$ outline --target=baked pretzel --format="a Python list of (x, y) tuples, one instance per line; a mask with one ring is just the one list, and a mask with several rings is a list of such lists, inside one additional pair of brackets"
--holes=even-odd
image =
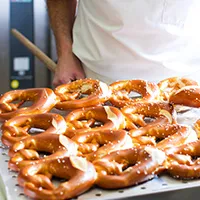
[(129, 131), (129, 135), (133, 137), (150, 136), (155, 136), (159, 138), (164, 138), (175, 133), (179, 130), (182, 125), (175, 123), (170, 123), (169, 121), (165, 120), (161, 120), (165, 118), (163, 116), (160, 121), (158, 120), (154, 122), (152, 122), (143, 127), (137, 128), (139, 129), (131, 130)]
[(53, 113), (46, 113), (42, 114), (34, 114), (18, 116), (11, 119), (5, 122), (2, 126), (2, 137), (1, 139), (3, 144), (10, 146), (14, 144), (14, 143), (23, 139), (27, 137), (31, 134), (30, 132), (31, 128), (36, 128), (43, 129), (45, 134), (46, 133), (63, 134), (66, 130), (66, 123), (64, 119), (61, 115)]
[[(14, 90), (7, 92), (1, 96), (0, 101), (0, 120), (7, 120), (19, 115), (36, 114), (45, 113), (51, 110), (57, 102), (58, 100), (57, 96), (54, 94), (53, 90), (52, 90), (48, 88), (32, 88), (30, 89), (18, 90)], [(33, 104), (29, 106), (25, 107), (19, 107), (22, 106), (26, 101), (30, 101), (34, 103)], [(21, 101), (18, 103), (11, 103), (15, 101)]]
[(174, 178), (183, 179), (192, 179), (199, 178), (200, 176), (200, 140), (199, 140), (177, 147), (175, 147), (170, 150), (170, 154), (168, 154), (168, 170), (167, 168), (168, 173), (174, 177)]
[[(126, 128), (130, 129), (137, 129), (138, 126), (142, 126), (143, 127), (148, 126), (145, 128), (149, 129), (152, 123), (153, 127), (154, 126), (157, 124), (165, 123), (169, 121), (169, 117), (172, 122), (170, 123), (175, 123), (176, 121), (176, 113), (173, 106), (170, 104), (166, 102), (138, 102), (131, 105), (123, 107), (121, 110), (121, 111), (124, 115), (126, 120)], [(145, 122), (145, 118), (147, 117), (152, 119), (156, 119), (147, 126), (148, 123)], [(139, 121), (135, 118), (135, 114), (138, 115), (138, 114), (142, 116)], [(136, 128), (133, 126), (136, 125)], [(128, 127), (127, 125), (128, 123)]]
[(156, 144), (156, 147), (161, 150), (165, 151), (167, 154), (171, 152), (174, 147), (178, 147), (185, 144), (192, 142), (197, 141), (197, 135), (195, 131), (190, 127), (188, 126), (182, 125), (178, 127), (176, 127), (177, 129), (176, 133), (173, 134), (167, 137)]
[(104, 83), (100, 81), (91, 79), (81, 79), (65, 84), (59, 86), (54, 90), (56, 95), (60, 98), (60, 102), (57, 103), (55, 107), (62, 110), (75, 109), (86, 107), (89, 107), (103, 104), (103, 103), (109, 99), (111, 95), (111, 91), (108, 86)]
[(172, 93), (169, 98), (169, 102), (175, 104), (191, 107), (195, 107), (199, 108), (200, 106), (200, 86), (186, 86)]
[(98, 159), (108, 154), (113, 151), (125, 148), (131, 148), (133, 145), (131, 139), (128, 135), (126, 131), (122, 130), (114, 130), (116, 131), (110, 130), (105, 130), (103, 131), (99, 130), (101, 131), (92, 132), (88, 132), (80, 134), (75, 135), (72, 139), (73, 141), (77, 142), (79, 146), (78, 149), (81, 154), (78, 155), (85, 156), (87, 160), (92, 162), (93, 160)]
[[(134, 143), (134, 140), (136, 144), (134, 145), (151, 145), (156, 146), (160, 142), (168, 137), (174, 137), (177, 132), (181, 130), (182, 126), (183, 125), (175, 124), (171, 124), (167, 123), (165, 124), (157, 124), (149, 126), (149, 125), (140, 128), (135, 130), (131, 130), (130, 129), (129, 134), (132, 139)], [(182, 140), (184, 137), (182, 138), (182, 134), (181, 137)]]
[(175, 92), (180, 89), (186, 86), (197, 86), (198, 84), (197, 82), (191, 79), (183, 77), (171, 77), (160, 81), (158, 84), (158, 86), (160, 90), (160, 96), (162, 100), (164, 100), (168, 101), (172, 93)]
[[(24, 193), (28, 196), (35, 199), (61, 200), (68, 199), (75, 197), (86, 191), (92, 187), (96, 179), (96, 172), (94, 166), (89, 162), (85, 159), (80, 157), (74, 156), (65, 157), (58, 159), (57, 158), (50, 160), (42, 161), (34, 165), (30, 165), (23, 168), (20, 172), (18, 177), (18, 181), (20, 186), (24, 187)], [(68, 180), (60, 184), (56, 187), (51, 181), (52, 177), (53, 176), (61, 178)]]
[[(153, 83), (143, 80), (121, 80), (123, 81), (118, 81), (111, 84), (110, 87), (112, 89), (113, 93), (110, 99), (109, 100), (112, 104), (118, 107), (123, 107), (130, 104), (140, 101), (151, 101), (157, 99), (157, 98), (159, 95), (159, 89), (157, 85)], [(129, 94), (132, 92), (140, 93), (141, 97), (133, 98), (129, 97)]]
[[(77, 151), (78, 145), (74, 142), (65, 136), (63, 135), (54, 134), (48, 133), (43, 133), (41, 134), (40, 134), (28, 137), (17, 142), (12, 146), (11, 147), (9, 151), (9, 155), (11, 158), (8, 164), (9, 168), (15, 171), (18, 171), (24, 167), (31, 164), (32, 165), (38, 163), (38, 161), (44, 160), (46, 161), (52, 159), (64, 157), (64, 156), (77, 155)], [(43, 157), (39, 157), (41, 156), (38, 154), (42, 152), (43, 154), (48, 152), (48, 156), (44, 155)]]
[(66, 133), (67, 136), (71, 138), (72, 137), (78, 133), (83, 133), (91, 131), (101, 131), (110, 129), (114, 130), (123, 129), (125, 125), (125, 121), (123, 115), (119, 109), (111, 106), (98, 106), (96, 107), (91, 107), (87, 108), (77, 109), (69, 113), (65, 118), (68, 127)]
[(139, 184), (153, 178), (156, 174), (160, 173), (163, 168), (162, 165), (166, 158), (165, 153), (157, 149), (150, 147), (146, 146), (145, 148), (136, 147), (128, 149), (115, 151), (104, 157), (100, 159), (93, 162), (98, 175), (96, 182), (97, 185), (103, 188), (109, 189), (113, 189), (122, 188)]

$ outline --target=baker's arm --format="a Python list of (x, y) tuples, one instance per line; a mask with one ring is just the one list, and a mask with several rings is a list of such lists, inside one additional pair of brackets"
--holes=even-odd
[(73, 54), (72, 49), (72, 45), (73, 41), (72, 38), (72, 30), (75, 19), (75, 15), (77, 3), (77, 0), (47, 0), (47, 4), (50, 22), (54, 35), (55, 35), (57, 52), (58, 56), (58, 61), (57, 68), (55, 72), (53, 83), (56, 86), (60, 84), (65, 83), (71, 80), (83, 78), (85, 77), (84, 74), (81, 64), (77, 57)]

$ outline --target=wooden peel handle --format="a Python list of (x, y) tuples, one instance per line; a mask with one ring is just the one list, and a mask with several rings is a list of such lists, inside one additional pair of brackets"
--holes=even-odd
[(33, 54), (34, 55), (45, 64), (48, 68), (50, 70), (53, 72), (55, 71), (56, 67), (56, 63), (51, 59), (35, 45), (28, 39), (18, 31), (16, 29), (12, 29), (11, 31), (14, 36), (23, 44), (30, 50)]

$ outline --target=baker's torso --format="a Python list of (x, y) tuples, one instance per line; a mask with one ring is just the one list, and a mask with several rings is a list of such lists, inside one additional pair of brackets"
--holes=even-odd
[(95, 74), (101, 79), (106, 79), (106, 82), (111, 82), (122, 79), (133, 79), (137, 78), (144, 79), (156, 82), (166, 77), (173, 76), (197, 75), (197, 71), (200, 70), (200, 13), (200, 0), (100, 0), (79, 0), (78, 13), (75, 22), (73, 32), (73, 50), (82, 62), (88, 76), (95, 76)]

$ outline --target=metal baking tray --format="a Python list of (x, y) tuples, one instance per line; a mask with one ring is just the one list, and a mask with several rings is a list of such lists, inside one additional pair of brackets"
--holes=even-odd
[[(116, 199), (137, 200), (160, 200), (158, 199), (167, 200), (184, 200), (193, 199), (197, 198), (200, 194), (200, 180), (194, 180), (188, 181), (178, 180), (174, 179), (167, 175), (162, 175), (151, 180), (137, 186), (131, 187), (125, 189), (111, 190), (105, 190), (95, 187), (91, 188), (90, 190), (74, 199), (81, 200), (112, 200)], [(30, 200), (23, 192), (23, 188), (20, 187), (17, 182), (17, 173), (9, 170), (8, 165), (9, 156), (7, 154), (9, 149), (0, 142), (0, 199), (4, 200)], [(183, 113), (179, 117), (179, 123), (184, 124), (192, 125), (196, 120), (200, 118), (200, 110), (194, 109)]]

